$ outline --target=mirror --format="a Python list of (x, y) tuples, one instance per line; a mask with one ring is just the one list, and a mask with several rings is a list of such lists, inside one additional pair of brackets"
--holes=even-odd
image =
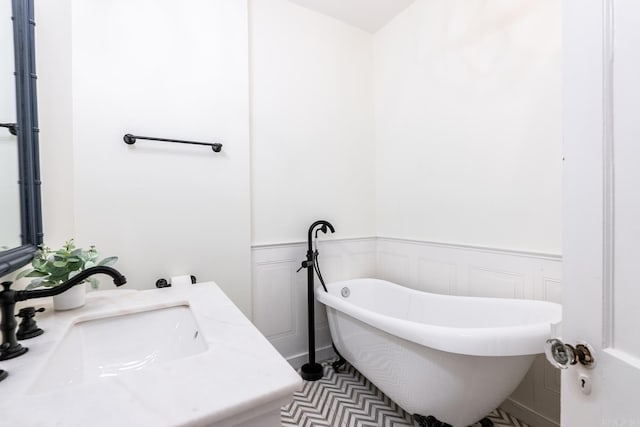
[(21, 245), (20, 230), (20, 197), (19, 188), (18, 149), (15, 125), (16, 117), (15, 80), (14, 74), (15, 68), (13, 38), (13, 27), (11, 23), (11, 4), (3, 1), (0, 5), (0, 63), (0, 93), (4, 94), (0, 102), (0, 147), (0, 200), (2, 200), (2, 214), (0, 218), (0, 252)]
[[(42, 242), (42, 227), (38, 149), (38, 137), (34, 35), (34, 17), (33, 0), (12, 0), (10, 10), (8, 4), (3, 3), (0, 10), (0, 18), (5, 24), (0, 26), (2, 34), (0, 49), (0, 89), (3, 93), (14, 94), (14, 97), (4, 97), (0, 102), (0, 155), (0, 193), (2, 212), (0, 216), (0, 276), (14, 271), (30, 262), (37, 248)], [(13, 16), (13, 25), (8, 25), (8, 19)], [(11, 135), (12, 130), (17, 135)], [(11, 76), (8, 80), (7, 73)]]

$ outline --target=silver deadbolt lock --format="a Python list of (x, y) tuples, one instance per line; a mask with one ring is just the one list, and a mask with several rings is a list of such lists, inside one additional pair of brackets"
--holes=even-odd
[(587, 368), (591, 368), (595, 367), (594, 351), (588, 343), (579, 343), (575, 346), (567, 344), (556, 338), (546, 340), (545, 350), (545, 354), (548, 361), (555, 367), (561, 369), (566, 369), (570, 366), (579, 363)]

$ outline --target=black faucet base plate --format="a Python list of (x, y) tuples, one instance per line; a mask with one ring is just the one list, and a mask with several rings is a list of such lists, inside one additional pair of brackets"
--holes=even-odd
[(28, 351), (28, 347), (24, 347), (18, 344), (11, 349), (5, 347), (0, 350), (0, 360), (7, 360), (20, 356), (24, 354)]
[(310, 364), (312, 363), (306, 363), (301, 368), (301, 375), (304, 380), (309, 381), (317, 381), (323, 377), (323, 366), (317, 363)]
[(38, 328), (25, 333), (17, 332), (16, 336), (18, 340), (23, 340), (33, 338), (41, 335), (45, 332), (42, 329)]

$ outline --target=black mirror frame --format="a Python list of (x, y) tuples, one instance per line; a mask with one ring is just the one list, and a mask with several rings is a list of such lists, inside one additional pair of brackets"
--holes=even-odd
[(0, 276), (10, 273), (29, 263), (32, 259), (37, 248), (42, 242), (43, 237), (40, 186), (39, 149), (36, 82), (37, 77), (35, 67), (35, 34), (34, 7), (33, 0), (12, 0), (12, 5), (14, 36), (14, 54), (16, 66), (16, 92), (19, 177), (21, 220), (21, 246), (0, 253)]

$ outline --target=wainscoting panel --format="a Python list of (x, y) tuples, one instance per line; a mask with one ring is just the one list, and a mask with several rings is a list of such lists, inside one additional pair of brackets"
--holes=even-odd
[(543, 277), (544, 287), (544, 294), (542, 299), (558, 303), (562, 303), (562, 294), (561, 281), (553, 278)]
[(512, 251), (388, 238), (378, 238), (377, 243), (378, 254), (377, 259), (379, 278), (428, 292), (472, 296), (519, 298), (547, 300), (559, 302), (561, 282), (561, 256), (536, 254)]
[(396, 283), (406, 283), (410, 280), (409, 275), (411, 258), (408, 255), (396, 253), (389, 251), (378, 250), (377, 257), (377, 278), (390, 281)]
[[(326, 282), (363, 277), (376, 277), (424, 291), (444, 294), (491, 297), (525, 298), (561, 302), (562, 260), (560, 256), (416, 241), (391, 238), (368, 238), (318, 241), (319, 264)], [(258, 328), (294, 367), (298, 367), (307, 360), (306, 270), (296, 271), (305, 257), (307, 248), (305, 243), (254, 246), (252, 250), (253, 264), (253, 319)], [(517, 390), (502, 406), (531, 426), (551, 427), (559, 425), (559, 373), (540, 356)], [(316, 302), (316, 345), (318, 361), (332, 355), (330, 335), (324, 307)]]
[(262, 326), (261, 332), (265, 335), (271, 337), (275, 337), (295, 334), (296, 330), (294, 311), (290, 310), (272, 311), (267, 309), (276, 305), (281, 305), (289, 307), (293, 306), (293, 302), (296, 298), (294, 289), (291, 285), (294, 281), (293, 275), (296, 267), (292, 261), (286, 260), (278, 263), (266, 264), (261, 264), (257, 271), (258, 276), (257, 281), (264, 283), (268, 283), (269, 285), (255, 290), (254, 298), (262, 302), (253, 312), (254, 321)]
[[(307, 272), (305, 268), (296, 274), (302, 260), (306, 258), (307, 247), (306, 243), (283, 244), (254, 246), (252, 250), (253, 288), (253, 320), (255, 325), (269, 340), (276, 349), (296, 367), (307, 361), (308, 350), (307, 301)], [(376, 255), (376, 238), (362, 238), (341, 240), (317, 240), (319, 255), (318, 260), (322, 275), (327, 283), (361, 277), (375, 277)], [(318, 359), (333, 355), (325, 307), (316, 302), (315, 313), (316, 347), (318, 351)], [(317, 275), (315, 279), (316, 286), (321, 286)]]
[(420, 286), (429, 282), (429, 292), (445, 294), (457, 294), (456, 288), (457, 278), (457, 271), (455, 263), (448, 263), (423, 257), (418, 257), (417, 261), (418, 265), (418, 287), (420, 290), (427, 291), (427, 286)]
[(525, 278), (523, 274), (495, 270), (471, 266), (469, 269), (469, 285), (468, 292), (469, 296), (508, 298), (523, 298), (523, 291)]

